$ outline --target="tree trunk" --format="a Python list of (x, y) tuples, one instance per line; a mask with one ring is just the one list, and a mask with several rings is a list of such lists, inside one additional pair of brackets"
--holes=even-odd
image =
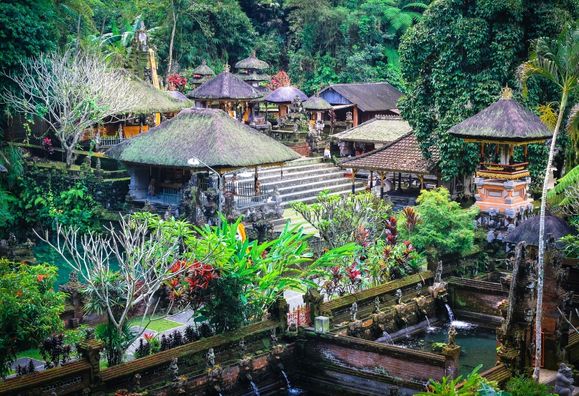
[(169, 48), (169, 57), (167, 71), (167, 76), (172, 72), (173, 55), (174, 40), (176, 29), (176, 21), (177, 21), (174, 2), (173, 0), (171, 1), (173, 24), (171, 34)]
[(564, 88), (561, 100), (557, 122), (553, 133), (542, 189), (540, 212), (539, 245), (538, 249), (537, 272), (537, 293), (535, 327), (535, 365), (533, 373), (533, 379), (538, 382), (542, 357), (542, 336), (541, 332), (542, 328), (543, 288), (544, 278), (544, 265), (545, 243), (544, 239), (545, 227), (545, 219), (547, 192), (547, 188), (556, 145), (557, 135), (561, 125), (568, 96)]
[(74, 151), (73, 153), (74, 148), (72, 147), (67, 147), (65, 148), (66, 152), (66, 166), (69, 170), (71, 168), (74, 162), (75, 158)]

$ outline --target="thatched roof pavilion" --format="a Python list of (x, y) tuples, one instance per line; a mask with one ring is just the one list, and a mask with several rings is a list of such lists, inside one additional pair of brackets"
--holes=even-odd
[(214, 76), (215, 72), (208, 66), (205, 59), (203, 59), (201, 65), (197, 66), (196, 68), (192, 70), (192, 73), (195, 77), (195, 75), (204, 76)]
[(284, 145), (246, 125), (228, 116), (224, 111), (216, 109), (185, 109), (173, 118), (152, 129), (147, 133), (121, 143), (107, 151), (108, 156), (127, 163), (162, 167), (189, 168), (188, 159), (197, 158), (206, 164), (224, 172), (231, 169), (281, 163), (299, 158), (299, 154)]
[(178, 101), (185, 102), (189, 104), (191, 104), (191, 102), (184, 94), (179, 91), (178, 91), (172, 90), (174, 91), (167, 91), (168, 94), (174, 99)]
[(264, 70), (269, 68), (271, 66), (266, 62), (261, 60), (256, 57), (256, 53), (257, 52), (253, 51), (250, 56), (244, 59), (239, 61), (234, 65), (237, 70), (245, 69), (250, 70)]
[(542, 142), (551, 137), (552, 133), (543, 123), (538, 116), (522, 106), (507, 94), (497, 101), (473, 116), (452, 127), (448, 132), (455, 136), (460, 137), (470, 142), (480, 142), (493, 143), (500, 142), (514, 144), (524, 144), (536, 142)]
[(408, 123), (400, 117), (394, 116), (380, 116), (379, 116), (347, 130), (333, 135), (331, 137), (340, 141), (366, 143), (383, 144), (387, 144), (397, 140), (413, 130)]
[(146, 114), (161, 113), (173, 113), (185, 108), (190, 107), (194, 104), (186, 98), (175, 98), (173, 93), (170, 91), (163, 91), (156, 88), (152, 85), (139, 79), (132, 79), (130, 83), (132, 90), (131, 95), (135, 95), (141, 99), (138, 104), (131, 107), (127, 112), (127, 113), (148, 115)]
[[(505, 241), (506, 243), (516, 244), (524, 240), (529, 245), (538, 246), (539, 242), (539, 226), (540, 216), (536, 215), (520, 223), (517, 227), (510, 231)], [(552, 215), (545, 215), (545, 238), (553, 237), (557, 242), (560, 238), (573, 232), (571, 228), (564, 220)]]
[(264, 99), (267, 102), (279, 104), (288, 104), (292, 103), (295, 98), (298, 97), (300, 101), (304, 101), (308, 99), (307, 95), (297, 88), (292, 86), (287, 86), (285, 87), (280, 87), (275, 90), (266, 96)]
[(313, 96), (309, 98), (304, 102), (302, 104), (305, 110), (310, 111), (327, 111), (331, 109), (332, 109), (332, 105), (329, 103), (324, 99), (318, 96)]
[(250, 85), (245, 82), (235, 75), (226, 70), (215, 77), (205, 82), (197, 88), (188, 93), (187, 97), (198, 100), (211, 100), (220, 101), (224, 100), (241, 101), (246, 101), (260, 98), (262, 95)]

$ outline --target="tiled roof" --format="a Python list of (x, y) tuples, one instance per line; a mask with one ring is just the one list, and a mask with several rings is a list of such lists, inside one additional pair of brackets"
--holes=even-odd
[(341, 141), (369, 143), (382, 143), (384, 144), (392, 142), (409, 133), (412, 129), (408, 122), (399, 117), (391, 116), (379, 116), (357, 126), (331, 136)]
[(320, 92), (320, 96), (325, 90), (334, 90), (353, 104), (357, 105), (360, 110), (365, 111), (385, 111), (397, 108), (397, 102), (402, 93), (387, 82), (380, 83), (361, 83), (339, 84), (331, 85)]
[(435, 173), (436, 168), (435, 164), (438, 160), (438, 152), (433, 150), (431, 159), (424, 158), (417, 140), (413, 133), (408, 133), (387, 146), (351, 159), (347, 159), (339, 164), (340, 167), (345, 168), (361, 169), (388, 172), (398, 172), (420, 174), (430, 174)]

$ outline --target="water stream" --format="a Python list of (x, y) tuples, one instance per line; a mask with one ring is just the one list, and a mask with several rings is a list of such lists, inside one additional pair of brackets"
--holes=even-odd
[(427, 331), (434, 331), (436, 328), (433, 326), (432, 326), (430, 321), (427, 315), (425, 313), (425, 317), (427, 324)]
[(449, 320), (451, 323), (455, 321), (455, 317), (453, 312), (451, 308), (448, 304), (445, 304), (445, 307), (447, 311), (449, 318)]
[(453, 312), (451, 308), (448, 304), (445, 304), (446, 309), (449, 317), (450, 324), (456, 328), (459, 329), (469, 329), (473, 327), (473, 324), (464, 321), (456, 320), (456, 319)]
[(300, 395), (302, 394), (302, 390), (298, 388), (294, 387), (292, 387), (288, 377), (284, 370), (281, 370), (281, 372), (286, 382), (287, 386), (287, 394), (291, 396), (295, 396)]
[(258, 386), (252, 381), (250, 381), (250, 384), (252, 388), (254, 395), (255, 396), (260, 396), (260, 394)]

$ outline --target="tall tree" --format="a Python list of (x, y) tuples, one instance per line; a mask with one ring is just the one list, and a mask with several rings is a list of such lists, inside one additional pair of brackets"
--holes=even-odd
[[(421, 20), (407, 31), (400, 46), (401, 68), (407, 91), (400, 103), (402, 114), (411, 125), (426, 155), (428, 147), (437, 146), (441, 154), (440, 168), (446, 181), (460, 175), (472, 174), (478, 160), (478, 151), (476, 146), (450, 136), (447, 132), (449, 128), (494, 102), (505, 85), (516, 86), (515, 70), (526, 58), (529, 40), (541, 35), (553, 37), (559, 33), (564, 21), (577, 18), (577, 8), (573, 1), (559, 1), (545, 2), (537, 0), (517, 1), (440, 0), (431, 4)], [(535, 88), (527, 104), (536, 104), (551, 92), (538, 93)], [(531, 159), (537, 159), (543, 151), (542, 146), (536, 145), (529, 150)]]
[(558, 116), (551, 141), (548, 159), (543, 182), (540, 211), (539, 234), (539, 244), (537, 266), (537, 293), (535, 327), (535, 366), (533, 374), (534, 379), (538, 381), (542, 354), (541, 343), (544, 267), (545, 241), (545, 216), (549, 176), (555, 152), (556, 142), (566, 109), (569, 97), (577, 90), (579, 79), (579, 30), (576, 26), (565, 29), (557, 39), (540, 38), (535, 43), (529, 60), (523, 64), (520, 69), (524, 92), (526, 93), (527, 80), (532, 76), (543, 78), (555, 85), (560, 93)]
[(80, 54), (68, 51), (63, 54), (52, 53), (21, 62), (21, 72), (4, 75), (17, 86), (18, 90), (6, 89), (0, 93), (0, 100), (28, 117), (45, 121), (52, 129), (66, 153), (66, 165), (71, 167), (76, 157), (75, 150), (81, 138), (87, 129), (111, 116), (120, 116), (129, 111), (141, 99), (128, 94), (132, 89), (125, 73), (121, 70), (109, 68), (100, 60), (93, 56)]

